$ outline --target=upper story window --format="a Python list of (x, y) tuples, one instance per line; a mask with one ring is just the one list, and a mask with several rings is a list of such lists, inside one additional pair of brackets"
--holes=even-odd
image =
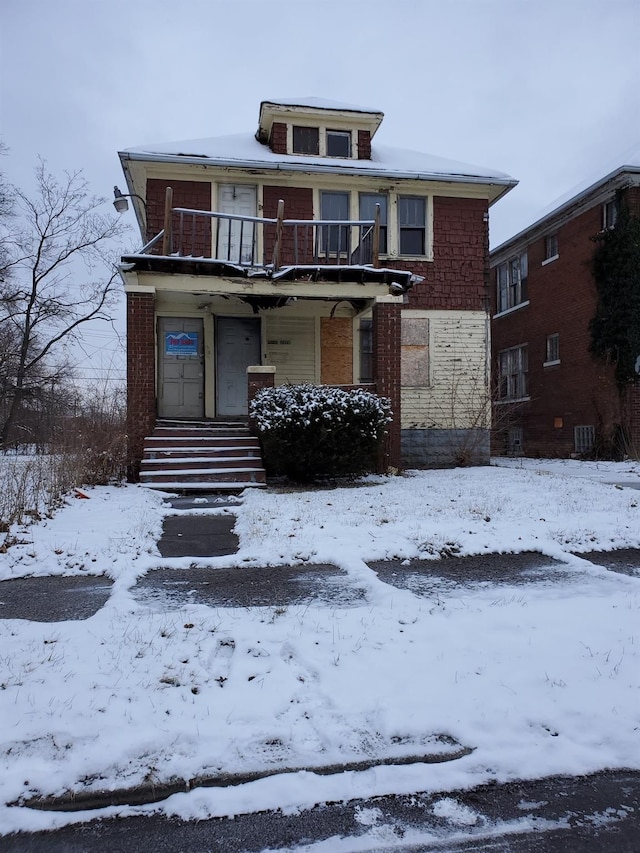
[(375, 219), (376, 209), (376, 204), (380, 204), (380, 225), (379, 252), (385, 255), (388, 251), (388, 201), (387, 196), (383, 194), (367, 193), (361, 193), (359, 199), (360, 206), (359, 211), (360, 220), (370, 220)]
[(515, 400), (525, 398), (528, 394), (528, 349), (526, 344), (500, 351), (498, 364), (499, 372), (499, 399), (504, 400)]
[(612, 200), (603, 204), (603, 229), (613, 228), (616, 224), (618, 212), (616, 200)]
[(351, 158), (351, 133), (347, 131), (326, 130), (326, 155), (332, 157), (347, 158)]
[(398, 196), (399, 251), (400, 255), (413, 255), (420, 256), (426, 254), (426, 201), (425, 197)]
[(497, 266), (496, 272), (497, 282), (497, 313), (508, 310), (528, 301), (528, 289), (527, 285), (528, 271), (528, 257), (526, 251)]
[[(320, 214), (322, 220), (336, 221), (349, 220), (350, 193), (346, 192), (335, 192), (323, 191), (320, 195), (321, 210)], [(322, 243), (323, 251), (327, 249), (331, 253), (338, 253), (338, 247), (341, 253), (348, 251), (349, 229), (336, 224), (324, 226)]]
[(555, 233), (545, 237), (545, 260), (552, 260), (558, 257), (559, 254), (558, 249), (558, 237), (557, 233)]
[(546, 339), (546, 364), (555, 363), (560, 362), (560, 336), (557, 332), (553, 334), (548, 335)]
[(320, 133), (318, 127), (296, 126), (294, 125), (292, 129), (293, 141), (293, 153), (302, 154), (318, 155), (320, 153), (319, 146)]

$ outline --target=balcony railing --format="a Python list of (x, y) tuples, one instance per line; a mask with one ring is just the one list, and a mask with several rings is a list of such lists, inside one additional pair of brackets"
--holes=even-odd
[(165, 207), (164, 228), (144, 246), (140, 253), (189, 258), (208, 258), (235, 266), (247, 268), (268, 268), (276, 272), (284, 267), (334, 265), (379, 267), (380, 211), (376, 205), (376, 217), (372, 220), (301, 220), (284, 218), (284, 202), (279, 200), (276, 219), (197, 210), (172, 206), (172, 190), (168, 187)]

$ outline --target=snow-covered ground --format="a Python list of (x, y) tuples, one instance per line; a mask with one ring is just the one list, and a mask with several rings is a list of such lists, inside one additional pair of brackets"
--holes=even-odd
[[(320, 802), (396, 792), (443, 791), (499, 780), (640, 766), (640, 578), (609, 572), (578, 556), (583, 551), (640, 546), (640, 491), (616, 484), (640, 485), (640, 464), (501, 460), (501, 467), (415, 472), (396, 478), (370, 477), (354, 488), (247, 492), (236, 511), (240, 550), (232, 557), (163, 559), (155, 548), (165, 514), (175, 514), (157, 494), (136, 486), (88, 489), (89, 499), (72, 498), (52, 519), (10, 532), (19, 542), (0, 554), (0, 580), (29, 576), (105, 574), (115, 581), (108, 603), (89, 620), (48, 623), (0, 619), (0, 828), (4, 832), (57, 826), (94, 817), (97, 813), (49, 813), (9, 804), (33, 796), (106, 789), (219, 773), (289, 770), (241, 785), (193, 790), (152, 806), (105, 809), (99, 814), (163, 812), (193, 819), (273, 808), (294, 811)], [(244, 567), (307, 563), (335, 563), (364, 594), (359, 602), (263, 608), (210, 608), (185, 601), (181, 607), (139, 601), (131, 593), (137, 579), (156, 566), (188, 567), (195, 562), (211, 568)], [(386, 560), (435, 559), (442, 553), (477, 554), (537, 550), (566, 564), (538, 583), (441, 585), (422, 593), (387, 585), (367, 566), (367, 561)], [(312, 772), (320, 765), (448, 751), (442, 735), (474, 751), (451, 762), (383, 766), (325, 776)]]

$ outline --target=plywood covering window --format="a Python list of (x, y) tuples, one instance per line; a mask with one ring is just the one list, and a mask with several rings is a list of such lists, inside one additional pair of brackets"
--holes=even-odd
[(429, 320), (424, 318), (409, 318), (403, 317), (402, 321), (401, 344), (401, 386), (406, 387), (423, 387), (429, 385)]

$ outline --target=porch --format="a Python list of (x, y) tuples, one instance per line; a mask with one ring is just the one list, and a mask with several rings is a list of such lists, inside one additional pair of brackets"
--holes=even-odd
[[(197, 421), (246, 417), (251, 381), (246, 372), (249, 365), (274, 371), (276, 384), (306, 382), (347, 386), (363, 384), (390, 399), (396, 417), (385, 452), (385, 465), (399, 467), (400, 360), (400, 311), (405, 293), (417, 279), (408, 271), (382, 268), (378, 265), (379, 221), (321, 221), (284, 219), (284, 205), (278, 204), (278, 218), (272, 219), (172, 207), (168, 190), (164, 226), (139, 252), (123, 256), (120, 267), (127, 295), (128, 325), (128, 418), (130, 470), (136, 474), (142, 468), (148, 479), (156, 464), (149, 461), (147, 439), (153, 432), (157, 418)], [(361, 330), (366, 321), (370, 344), (368, 373), (365, 378), (360, 366)]]
[(138, 252), (122, 256), (122, 269), (138, 271), (203, 276), (219, 276), (232, 279), (278, 282), (292, 281), (361, 283), (373, 282), (385, 285), (395, 294), (403, 294), (420, 278), (405, 270), (381, 268), (379, 262), (381, 239), (380, 206), (375, 206), (375, 218), (370, 220), (316, 220), (286, 219), (284, 201), (279, 200), (276, 218), (270, 218), (174, 207), (172, 187), (166, 187), (164, 225)]

